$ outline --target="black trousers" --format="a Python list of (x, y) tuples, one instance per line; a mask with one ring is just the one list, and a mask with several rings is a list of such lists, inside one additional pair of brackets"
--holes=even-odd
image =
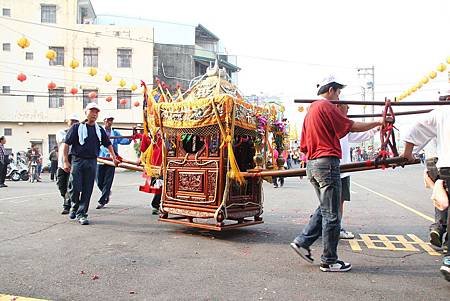
[(7, 164), (0, 162), (0, 185), (2, 185), (6, 182), (5, 181), (7, 170)]
[[(447, 231), (448, 211), (446, 210), (442, 211), (436, 208), (435, 209), (435, 222), (430, 226), (430, 230), (436, 230), (440, 232), (442, 234)], [(425, 160), (425, 163), (427, 170), (428, 175), (433, 182), (440, 178), (440, 172), (437, 167), (436, 164), (438, 160), (438, 158), (430, 158)], [(443, 169), (443, 173), (445, 173), (445, 169)]]
[(69, 198), (70, 192), (70, 187), (71, 185), (69, 180), (70, 176), (70, 173), (65, 172), (63, 168), (58, 168), (56, 177), (57, 179), (57, 186), (63, 199), (63, 208), (69, 210), (71, 207), (70, 196)]
[(70, 198), (77, 217), (87, 216), (88, 211), (91, 197), (95, 180), (97, 163), (96, 158), (88, 159), (76, 157), (72, 157), (72, 165), (70, 177), (70, 181), (72, 182), (72, 191), (70, 195)]
[(100, 190), (102, 193), (100, 198), (98, 202), (100, 204), (107, 204), (109, 201), (109, 197), (114, 178), (115, 172), (115, 167), (103, 164), (98, 164), (97, 167), (97, 174), (96, 179), (97, 185)]
[(55, 176), (57, 172), (58, 166), (58, 161), (53, 160), (52, 162), (51, 160), (50, 173), (50, 177), (52, 181), (55, 179)]

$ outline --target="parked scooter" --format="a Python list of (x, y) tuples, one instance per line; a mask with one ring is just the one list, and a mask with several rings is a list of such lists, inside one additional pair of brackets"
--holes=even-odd
[(18, 169), (17, 166), (13, 160), (11, 160), (7, 167), (6, 179), (9, 179), (13, 181), (19, 181), (21, 178), (21, 174), (20, 174)]

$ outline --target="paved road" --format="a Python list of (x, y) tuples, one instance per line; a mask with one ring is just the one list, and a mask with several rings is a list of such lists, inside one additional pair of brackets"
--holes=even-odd
[[(310, 184), (297, 178), (286, 179), (285, 187), (276, 189), (268, 184), (264, 185), (265, 203), (264, 224), (220, 233), (206, 231), (158, 222), (149, 207), (151, 196), (137, 191), (137, 183), (143, 181), (137, 173), (123, 172), (117, 174), (111, 204), (103, 210), (95, 210), (95, 201), (99, 195), (95, 190), (90, 212), (91, 226), (82, 226), (59, 214), (60, 202), (55, 184), (47, 180), (42, 183), (7, 183), (11, 186), (0, 191), (0, 294), (6, 294), (56, 300), (403, 300), (447, 300), (450, 296), (450, 285), (438, 273), (441, 257), (427, 245), (427, 231), (433, 211), (428, 192), (423, 187), (421, 166), (410, 166), (404, 169), (365, 172), (352, 175), (352, 201), (345, 207), (345, 228), (359, 234), (353, 242), (339, 241), (339, 253), (341, 258), (354, 264), (352, 272), (339, 274), (320, 272), (317, 264), (310, 265), (301, 260), (289, 247), (289, 243), (302, 228), (317, 205), (317, 200)], [(313, 247), (313, 255), (318, 259), (321, 252), (321, 245), (319, 240)]]

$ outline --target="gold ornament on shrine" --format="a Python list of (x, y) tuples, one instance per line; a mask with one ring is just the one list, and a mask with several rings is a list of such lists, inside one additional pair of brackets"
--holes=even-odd
[(22, 48), (23, 49), (29, 47), (30, 43), (28, 39), (25, 37), (20, 38), (17, 42), (18, 46)]

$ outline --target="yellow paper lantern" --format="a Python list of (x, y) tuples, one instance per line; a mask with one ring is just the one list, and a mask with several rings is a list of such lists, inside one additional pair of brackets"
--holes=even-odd
[(90, 76), (95, 76), (97, 73), (97, 69), (93, 67), (90, 67), (88, 73)]
[(126, 81), (123, 79), (122, 78), (119, 82), (119, 86), (123, 88), (124, 87), (126, 86)]
[(136, 84), (132, 84), (130, 88), (132, 91), (138, 90), (137, 89), (137, 85)]
[(70, 62), (70, 66), (72, 69), (76, 69), (79, 65), (79, 61), (75, 59), (72, 59), (71, 64)]
[(298, 112), (300, 112), (300, 113), (304, 111), (304, 107), (303, 106), (299, 106), (298, 108)]
[(417, 91), (417, 87), (415, 86), (414, 85), (411, 89), (412, 92), (416, 92)]
[(446, 70), (446, 65), (442, 63), (438, 65), (437, 70), (440, 72), (442, 72)]
[(432, 79), (436, 78), (437, 74), (435, 71), (431, 71), (428, 76), (429, 76), (430, 79)]
[(411, 89), (408, 89), (407, 94), (407, 96), (409, 96), (413, 93)]
[(416, 85), (418, 89), (422, 88), (423, 85), (422, 82), (418, 82)]
[(46, 58), (52, 61), (56, 59), (57, 54), (56, 51), (55, 51), (51, 49), (49, 49), (46, 53)]
[(108, 73), (107, 73), (104, 78), (106, 82), (110, 82), (112, 80), (112, 76)]
[(29, 40), (25, 37), (20, 38), (17, 42), (18, 46), (22, 48), (23, 49), (29, 46), (30, 44)]
[(421, 83), (424, 84), (428, 83), (429, 82), (429, 78), (426, 76), (425, 76), (421, 79)]

